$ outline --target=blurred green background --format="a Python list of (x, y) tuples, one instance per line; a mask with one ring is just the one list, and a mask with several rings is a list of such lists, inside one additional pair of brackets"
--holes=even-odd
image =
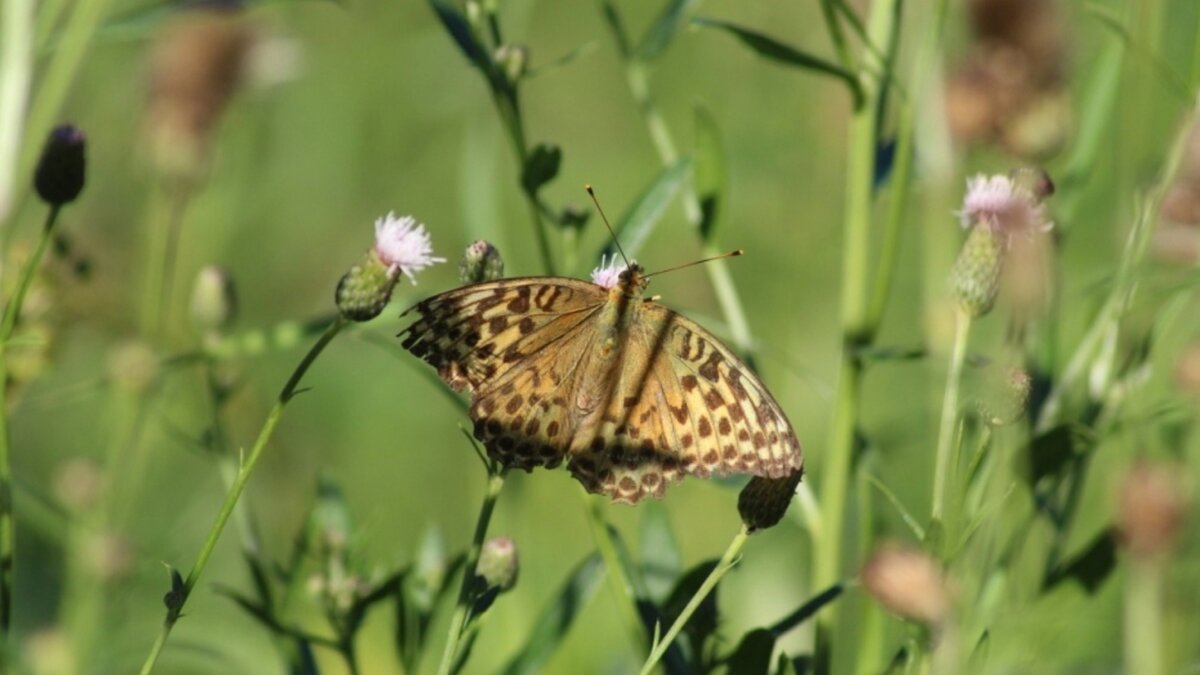
[[(234, 333), (329, 315), (336, 281), (373, 243), (373, 219), (393, 210), (426, 223), (436, 252), (450, 260), (399, 286), (383, 317), (336, 340), (304, 380), (309, 390), (293, 402), (242, 498), (259, 521), (267, 557), (285, 559), (313, 504), (318, 476), (340, 484), (354, 519), (351, 535), (371, 567), (392, 568), (411, 558), (425, 532), (437, 527), (452, 551), (468, 543), (483, 488), (483, 471), (460, 431), (465, 418), (404, 354), (362, 337), (364, 331), (391, 337), (405, 325), (397, 315), (412, 302), (457, 285), (457, 259), (470, 241), (487, 238), (502, 251), (510, 276), (542, 273), (514, 158), (482, 78), (469, 65), (426, 2), (281, 0), (250, 5), (246, 18), (289, 42), (294, 75), (271, 87), (242, 87), (214, 130), (211, 167), (184, 214), (163, 355), (186, 352), (200, 342), (187, 326), (189, 286), (201, 266), (220, 263), (236, 280), (240, 310)], [(115, 0), (89, 48), (57, 119), (73, 121), (88, 135), (88, 187), (60, 224), (93, 269), (85, 279), (51, 259), (43, 276), (55, 328), (48, 366), (15, 400), (11, 413), (18, 527), (16, 637), (26, 660), (44, 659), (67, 603), (65, 544), (73, 531), (53, 495), (64, 462), (81, 456), (101, 460), (123, 437), (130, 404), (108, 376), (114, 347), (136, 337), (156, 185), (144, 134), (149, 45), (175, 11), (159, 4)], [(744, 247), (749, 255), (728, 263), (753, 332), (761, 373), (788, 415), (805, 450), (810, 489), (819, 492), (840, 344), (838, 314), (846, 141), (851, 99), (835, 80), (766, 61), (718, 30), (686, 28), (650, 71), (653, 94), (682, 154), (692, 148), (695, 106), (706, 107), (719, 129), (728, 163), (727, 199), (716, 239), (722, 248)], [(946, 347), (922, 295), (941, 285), (961, 235), (954, 209), (968, 174), (1005, 171), (1025, 161), (992, 147), (952, 148), (932, 97), (919, 106), (916, 179), (902, 233), (900, 262), (879, 344), (929, 350), (928, 358), (889, 362), (869, 371), (861, 425), (871, 439), (873, 470), (914, 514), (926, 513)], [(128, 508), (112, 527), (129, 546), (129, 568), (108, 587), (100, 613), (101, 653), (79, 657), (85, 672), (131, 672), (140, 663), (162, 620), (167, 564), (188, 569), (225, 493), (215, 462), (191, 443), (212, 417), (200, 368), (178, 367), (166, 376), (146, 415), (144, 436), (126, 450), (145, 469), (107, 477)], [(621, 214), (662, 170), (598, 4), (509, 0), (500, 8), (506, 37), (527, 46), (534, 69), (588, 44), (579, 58), (524, 81), (521, 97), (529, 141), (562, 146), (562, 172), (542, 193), (549, 203), (591, 209), (582, 185), (592, 183), (610, 216)], [(1119, 258), (1139, 190), (1151, 186), (1190, 103), (1156, 75), (1159, 61), (1190, 77), (1200, 8), (1193, 0), (1092, 3), (1132, 20), (1136, 36), (1156, 35), (1153, 58), (1130, 57), (1118, 73), (1121, 95), (1101, 133), (1094, 161), (1059, 193), (1073, 205), (1063, 242), (1057, 344), (1066, 353), (1081, 335)], [(594, 548), (578, 486), (562, 470), (510, 476), (490, 530), (514, 538), (520, 551), (521, 581), (492, 608), (466, 672), (489, 673), (513, 654), (572, 566)], [(1120, 586), (1110, 579), (1093, 597), (1074, 589), (997, 619), (989, 646), (999, 672), (1116, 672), (1120, 657)], [(158, 673), (268, 673), (283, 668), (266, 630), (213, 587), (250, 588), (233, 530), (226, 532), (159, 665)], [(728, 641), (790, 612), (811, 596), (811, 541), (794, 506), (791, 519), (751, 540), (741, 564), (720, 587), (721, 628)], [(686, 566), (718, 555), (739, 526), (735, 489), (691, 478), (669, 490), (664, 503)], [(1121, 38), (1081, 2), (1062, 2), (1070, 118), (1064, 149), (1044, 162), (1055, 177), (1069, 167), (1104, 51)], [(550, 662), (546, 672), (629, 672), (641, 661), (620, 622), (615, 596), (605, 584)], [(292, 346), (230, 361), (223, 366), (240, 385), (226, 407), (226, 429), (235, 446), (247, 447), (311, 336)], [(754, 3), (712, 0), (690, 11), (754, 27), (814, 54), (833, 54), (816, 2)], [(695, 268), (654, 279), (652, 290), (669, 306), (728, 336), (706, 273)], [(1092, 474), (1071, 546), (1077, 549), (1111, 518), (1113, 485), (1139, 440), (1115, 439), (1118, 450)], [(676, 198), (637, 257), (652, 270), (697, 259), (701, 250)], [(397, 673), (390, 608), (377, 610), (359, 643), (363, 673)], [(24, 195), (8, 225), (15, 252), (29, 249), (45, 207)], [(951, 2), (943, 67), (950, 71), (972, 40), (961, 8)], [(999, 317), (979, 322), (972, 352), (1000, 353), (1009, 326)], [(608, 235), (592, 217), (572, 276), (586, 277)], [(659, 2), (618, 2), (625, 25), (637, 36), (660, 11)], [(607, 513), (634, 548), (645, 509), (613, 505)], [(908, 2), (902, 39), (918, 39), (928, 19), (925, 2)], [(878, 530), (904, 538), (900, 517), (875, 495)], [(1200, 571), (1193, 558), (1178, 574), (1179, 597), (1196, 597)], [(58, 46), (52, 37), (40, 45), (34, 89)], [(805, 626), (782, 642), (791, 653), (806, 650), (812, 635)], [(843, 598), (843, 614), (854, 617), (865, 600), (855, 591)], [(318, 651), (324, 671), (342, 672), (336, 655)], [(1170, 390), (1169, 359), (1154, 386)], [(434, 655), (444, 634), (439, 621), (431, 634)], [(905, 74), (915, 45), (902, 42)], [(941, 255), (920, 250), (929, 241), (941, 241)]]

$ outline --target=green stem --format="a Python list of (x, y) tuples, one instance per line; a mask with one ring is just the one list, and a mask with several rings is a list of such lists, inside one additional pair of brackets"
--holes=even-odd
[[(754, 365), (755, 348), (749, 324), (738, 292), (728, 268), (726, 259), (712, 260), (704, 266), (708, 275), (737, 351), (750, 365)], [(634, 58), (629, 56), (626, 65), (626, 74), (628, 86), (641, 114), (645, 125), (663, 166), (668, 168), (678, 161), (678, 153), (669, 129), (650, 93), (647, 74), (643, 65)], [(702, 210), (692, 183), (688, 182), (683, 187), (683, 204), (686, 217), (701, 238)], [(713, 258), (721, 253), (713, 241), (702, 238), (702, 258)]]
[[(849, 130), (846, 198), (841, 289), (841, 307), (842, 353), (837, 395), (829, 445), (820, 476), (821, 504), (825, 538), (816, 548), (813, 588), (829, 588), (840, 579), (841, 555), (846, 503), (854, 451), (855, 431), (859, 414), (862, 365), (855, 352), (869, 340), (866, 288), (868, 283), (871, 226), (880, 93), (882, 82), (864, 74), (874, 60), (866, 56), (861, 65), (864, 75), (860, 77), (861, 101), (854, 111)], [(880, 0), (872, 5), (868, 31), (871, 43), (883, 46), (882, 53), (889, 53), (897, 0)], [(817, 672), (827, 672), (831, 662), (831, 634), (837, 619), (837, 605), (827, 608), (818, 618), (815, 655)]]
[(1125, 672), (1141, 675), (1161, 675), (1165, 672), (1162, 653), (1163, 626), (1162, 617), (1163, 587), (1162, 560), (1137, 560), (1130, 566), (1126, 584), (1124, 621)]
[(895, 267), (898, 259), (901, 228), (909, 201), (912, 170), (915, 163), (914, 145), (917, 107), (915, 99), (922, 96), (928, 74), (932, 71), (941, 45), (947, 11), (948, 0), (939, 0), (934, 9), (932, 25), (923, 42), (915, 63), (908, 96), (903, 98), (899, 108), (896, 146), (891, 190), (891, 199), (883, 231), (873, 288), (868, 304), (865, 329), (872, 339), (881, 325), (893, 282)]
[(0, 51), (0, 223), (6, 222), (14, 206), (20, 153), (24, 129), (25, 114), (33, 73), (33, 29), (36, 3), (31, 0), (10, 0), (3, 4), (3, 30)]
[[(493, 89), (493, 98), (505, 130), (513, 147), (518, 163), (518, 175), (523, 176), (529, 153), (526, 133), (518, 102), (518, 94), (515, 87), (503, 90)], [(542, 211), (536, 194), (526, 189), (522, 186), (522, 193), (529, 209), (542, 266), (547, 275), (556, 275), (556, 268)]]
[(11, 626), (11, 616), (13, 595), (15, 524), (13, 517), (13, 486), (10, 453), (7, 401), (7, 345), (15, 329), (25, 297), (52, 236), (62, 205), (53, 205), (50, 209), (40, 238), (34, 253), (21, 272), (17, 287), (4, 312), (0, 325), (0, 636), (6, 636)]
[(631, 641), (641, 649), (648, 645), (638, 609), (638, 590), (633, 579), (628, 575), (604, 514), (604, 498), (592, 497), (581, 491), (581, 496), (585, 502), (585, 512), (592, 530), (596, 546), (605, 564), (607, 577), (624, 622), (631, 637)]
[(297, 395), (299, 383), (311, 365), (342, 328), (347, 325), (345, 320), (339, 317), (333, 321), (301, 361), (286, 383), (268, 416), (247, 459), (243, 462), (196, 560), (186, 578), (182, 595), (176, 607), (169, 609), (158, 636), (140, 671), (141, 675), (148, 675), (152, 672), (172, 629), (182, 612), (184, 606), (204, 570), (225, 526), (235, 510), (239, 499), (252, 472), (281, 418), (284, 408)]
[(460, 643), (474, 599), (475, 572), (491, 518), (500, 492), (505, 480), (506, 470), (497, 466), (489, 469), (488, 481), (478, 517), (471, 545), (463, 568), (461, 585), (455, 609), (450, 619), (449, 630), (438, 671), (438, 675), (450, 675), (457, 659)]
[(678, 616), (665, 635), (658, 639), (640, 671), (640, 675), (649, 675), (694, 613), (728, 571), (737, 564), (739, 555), (749, 536), (747, 528), (743, 525), (730, 543), (720, 560)]
[(148, 263), (145, 274), (145, 289), (141, 314), (143, 334), (152, 339), (161, 338), (169, 306), (179, 232), (191, 191), (183, 185), (172, 185), (155, 192), (149, 211), (146, 254)]
[(947, 475), (954, 449), (957, 428), (959, 391), (972, 318), (966, 313), (958, 309), (955, 336), (944, 394), (936, 454), (931, 513), (933, 521), (940, 522), (944, 519)]

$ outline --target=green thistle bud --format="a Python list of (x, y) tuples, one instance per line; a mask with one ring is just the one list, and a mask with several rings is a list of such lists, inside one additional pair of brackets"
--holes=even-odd
[(506, 44), (500, 46), (496, 51), (493, 57), (495, 62), (500, 66), (510, 83), (518, 82), (528, 71), (529, 52), (528, 47), (518, 44)]
[(504, 271), (504, 263), (499, 251), (490, 242), (479, 240), (467, 247), (459, 266), (460, 281), (465, 285), (494, 280), (503, 277)]
[(60, 206), (76, 199), (84, 187), (86, 162), (85, 157), (85, 138), (83, 133), (72, 125), (61, 125), (52, 130), (46, 142), (34, 176), (34, 186), (39, 196), (49, 205)]
[(751, 533), (774, 526), (781, 520), (790, 504), (803, 473), (802, 468), (782, 478), (753, 477), (739, 495), (738, 508), (742, 521)]
[(236, 292), (232, 277), (225, 268), (209, 264), (200, 270), (194, 284), (190, 305), (191, 318), (196, 328), (203, 332), (212, 331), (219, 331), (229, 326), (236, 314), (237, 307)]
[(111, 382), (125, 392), (136, 395), (144, 392), (155, 383), (159, 375), (160, 364), (158, 357), (152, 349), (144, 343), (136, 341), (129, 341), (115, 347), (109, 355), (108, 368)]
[(335, 294), (336, 305), (343, 316), (347, 319), (358, 322), (367, 321), (379, 315), (387, 305), (397, 280), (373, 249), (365, 255), (361, 261), (347, 272), (338, 283)]
[(489, 588), (493, 587), (502, 592), (507, 591), (514, 587), (519, 573), (519, 561), (515, 543), (508, 537), (496, 537), (485, 542), (481, 550), (479, 559), (476, 569), (476, 575), (484, 580)]
[(997, 294), (1007, 246), (1004, 235), (985, 225), (978, 225), (973, 227), (953, 267), (951, 277), (954, 294), (962, 310), (974, 319), (987, 314), (994, 304)]

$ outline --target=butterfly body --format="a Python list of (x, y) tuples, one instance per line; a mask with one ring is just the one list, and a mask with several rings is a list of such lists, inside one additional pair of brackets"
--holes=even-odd
[(404, 347), (433, 366), (453, 389), (470, 391), (474, 435), (483, 442), (490, 456), (511, 468), (557, 467), (563, 462), (588, 491), (606, 494), (616, 501), (634, 503), (647, 496), (661, 497), (667, 484), (688, 475), (742, 473), (779, 478), (802, 470), (802, 452), (786, 416), (755, 375), (729, 350), (697, 324), (644, 297), (647, 279), (635, 264), (622, 272), (611, 288), (571, 278), (537, 277), (505, 279), (467, 286), (436, 295), (412, 307), (418, 319), (401, 333)]

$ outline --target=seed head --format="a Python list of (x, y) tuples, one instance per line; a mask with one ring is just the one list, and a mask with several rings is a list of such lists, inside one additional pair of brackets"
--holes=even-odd
[(85, 150), (86, 142), (84, 134), (77, 128), (71, 125), (61, 125), (52, 130), (45, 144), (34, 175), (34, 186), (41, 199), (52, 206), (60, 206), (76, 199), (84, 187), (86, 168)]
[(946, 580), (937, 562), (924, 552), (900, 545), (888, 544), (876, 550), (864, 567), (860, 575), (863, 586), (871, 596), (888, 610), (905, 618), (935, 627), (940, 626), (948, 617), (951, 607), (951, 599)]
[(738, 510), (744, 524), (751, 533), (774, 526), (781, 520), (790, 504), (803, 473), (802, 468), (782, 478), (775, 479), (757, 476), (751, 479), (738, 496)]
[(1122, 544), (1135, 558), (1150, 559), (1169, 553), (1185, 525), (1188, 498), (1180, 467), (1164, 463), (1153, 463), (1142, 461), (1132, 466), (1120, 489), (1118, 504), (1118, 526)]

